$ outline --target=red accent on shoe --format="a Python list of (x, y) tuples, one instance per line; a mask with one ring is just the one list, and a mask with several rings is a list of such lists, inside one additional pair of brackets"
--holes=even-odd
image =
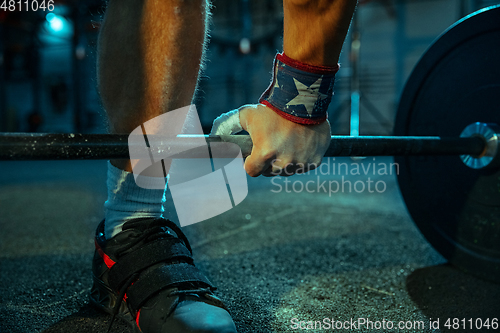
[[(124, 302), (126, 302), (128, 297), (127, 294), (128, 293), (125, 293), (123, 299)], [(129, 287), (133, 285), (135, 281), (131, 283)]]
[(97, 251), (101, 257), (108, 268), (109, 269), (116, 263), (107, 255), (104, 252), (97, 242), (97, 240), (95, 240), (95, 246)]
[(311, 73), (324, 75), (325, 74), (329, 74), (331, 75), (337, 73), (340, 67), (339, 65), (331, 67), (332, 66), (322, 66), (310, 65), (293, 59), (287, 56), (283, 53), (277, 54), (276, 58), (287, 65), (303, 71)]
[(266, 100), (262, 100), (260, 103), (265, 105), (274, 111), (279, 115), (284, 118), (295, 123), (306, 125), (315, 125), (320, 124), (327, 120), (327, 116), (325, 115), (324, 117), (313, 119), (297, 117), (289, 114), (280, 110), (274, 106)]
[(139, 309), (136, 316), (136, 322), (137, 326), (141, 332), (142, 332), (142, 331), (139, 324), (139, 320), (141, 309)]

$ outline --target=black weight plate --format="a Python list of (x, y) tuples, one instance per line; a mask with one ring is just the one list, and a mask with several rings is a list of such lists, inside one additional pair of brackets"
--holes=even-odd
[[(413, 71), (402, 94), (395, 125), (395, 135), (424, 136), (459, 136), (466, 126), (475, 122), (494, 123), (500, 124), (500, 5), (477, 12), (458, 22), (441, 35), (425, 53)], [(409, 212), (417, 226), (433, 247), (453, 264), (471, 273), (500, 283), (500, 169), (488, 170), (473, 170), (464, 165), (458, 156), (442, 157), (423, 156), (419, 157), (396, 157), (395, 161), (399, 164), (398, 183)]]

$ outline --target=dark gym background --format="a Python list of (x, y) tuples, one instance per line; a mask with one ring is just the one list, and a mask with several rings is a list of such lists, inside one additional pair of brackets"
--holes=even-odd
[[(241, 205), (218, 217), (187, 228), (199, 264), (217, 285), (230, 309), (240, 332), (290, 332), (291, 319), (308, 320), (366, 318), (373, 320), (422, 321), (441, 319), (441, 332), (446, 318), (491, 318), (500, 314), (500, 287), (465, 274), (450, 266), (424, 239), (413, 224), (401, 199), (394, 175), (374, 177), (387, 185), (385, 193), (339, 193), (332, 196), (323, 193), (271, 192), (276, 188), (269, 179), (249, 179), (250, 194)], [(105, 199), (105, 161), (70, 161), (66, 162), (0, 162), (0, 332), (105, 332), (109, 318), (87, 306), (94, 228), (103, 217), (102, 204)], [(96, 42), (103, 13), (103, 0), (57, 0), (53, 12), (0, 11), (0, 132), (62, 132), (105, 133), (106, 126), (95, 85)], [(359, 134), (387, 135), (391, 133), (400, 93), (408, 76), (421, 55), (437, 36), (455, 21), (476, 10), (500, 1), (474, 0), (372, 0), (360, 5), (344, 48), (329, 117), (334, 134), (350, 134), (350, 97), (358, 81), (360, 95)], [(281, 0), (214, 0), (213, 18), (206, 65), (196, 102), (203, 126), (209, 131), (213, 118), (243, 104), (254, 103), (269, 83), (273, 57), (281, 48), (282, 17)], [(341, 174), (322, 175), (321, 180), (340, 180)], [(113, 332), (130, 332), (124, 325), (116, 324)], [(392, 163), (390, 157), (375, 162)], [(420, 332), (438, 332), (427, 327)], [(366, 165), (375, 161), (368, 159), (360, 162)]]

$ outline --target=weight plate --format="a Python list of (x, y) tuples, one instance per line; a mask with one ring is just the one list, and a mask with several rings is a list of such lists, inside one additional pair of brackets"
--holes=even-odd
[[(442, 34), (424, 54), (410, 76), (402, 94), (395, 125), (395, 135), (414, 136), (459, 136), (468, 125), (477, 122), (500, 124), (500, 5), (481, 10), (459, 21)], [(452, 263), (466, 271), (489, 280), (500, 282), (500, 168), (475, 170), (467, 167), (458, 156), (395, 157), (399, 166), (398, 183), (409, 212), (417, 226), (433, 247)]]

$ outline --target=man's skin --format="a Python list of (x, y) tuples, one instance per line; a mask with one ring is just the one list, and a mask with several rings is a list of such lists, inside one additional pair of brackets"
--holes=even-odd
[[(208, 0), (109, 0), (108, 6), (100, 35), (98, 62), (98, 82), (101, 98), (109, 119), (111, 133), (127, 134), (146, 121), (165, 113), (191, 104), (196, 87), (206, 39), (206, 25), (209, 6)], [(267, 107), (259, 104), (240, 109), (240, 120), (243, 128), (249, 132), (254, 144), (252, 152), (245, 162), (245, 171), (253, 177), (272, 172), (273, 167), (281, 169), (287, 167), (287, 172), (297, 169), (299, 164), (313, 164), (319, 165), (330, 141), (330, 127), (328, 121), (318, 125), (305, 125), (297, 124), (283, 118)], [(312, 65), (336, 66), (341, 50), (357, 0), (284, 0), (284, 51), (289, 57)], [(113, 160), (112, 165), (127, 171), (133, 171), (129, 160)]]
[[(191, 105), (197, 83), (206, 35), (206, 24), (209, 4), (204, 0), (109, 0), (105, 18), (100, 33), (98, 59), (98, 86), (102, 102), (109, 119), (110, 131), (114, 133), (130, 134), (137, 126), (166, 112)], [(113, 160), (112, 164), (121, 169), (132, 172), (130, 160)]]
[[(278, 115), (263, 104), (240, 111), (240, 119), (243, 128), (249, 132), (254, 144), (252, 154), (246, 159), (245, 169), (250, 176), (256, 177), (263, 173), (269, 175), (276, 174), (278, 170), (285, 169), (287, 175), (292, 174), (294, 170), (301, 169), (303, 165), (319, 165), (330, 141), (330, 127), (328, 121), (318, 125), (300, 125), (287, 120)], [(284, 53), (291, 58), (311, 65), (328, 66), (335, 66), (338, 62), (342, 46), (347, 33), (357, 0), (284, 0)]]

